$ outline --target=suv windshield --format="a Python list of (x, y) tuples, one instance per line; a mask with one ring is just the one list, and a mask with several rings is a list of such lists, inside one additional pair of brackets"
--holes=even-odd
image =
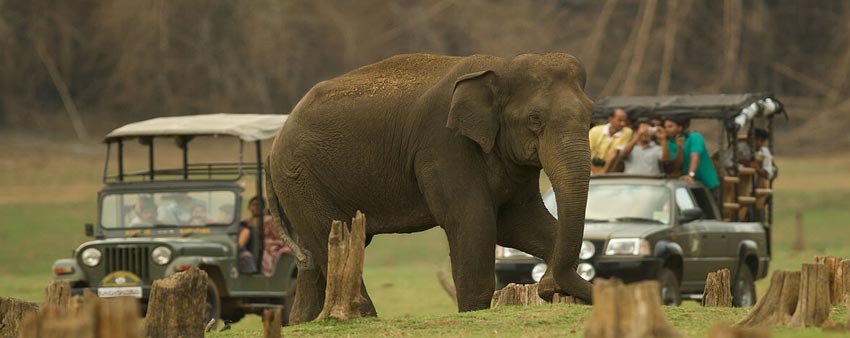
[[(662, 186), (615, 184), (593, 184), (589, 186), (585, 218), (588, 223), (616, 221), (647, 223), (669, 224), (670, 218), (670, 197), (668, 189)], [(554, 193), (550, 190), (544, 198), (544, 204), (553, 216), (557, 217), (557, 208)]]
[(236, 202), (236, 194), (231, 191), (194, 191), (192, 192), (141, 193), (131, 193), (111, 194), (104, 196), (102, 203), (101, 220), (102, 226), (106, 228), (139, 227), (168, 226), (201, 226), (213, 224), (232, 224), (234, 219), (234, 213)]

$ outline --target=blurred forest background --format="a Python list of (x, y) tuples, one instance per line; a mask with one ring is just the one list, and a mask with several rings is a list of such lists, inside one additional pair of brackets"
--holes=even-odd
[(508, 56), (528, 52), (564, 51), (582, 58), (590, 75), (586, 90), (592, 99), (610, 95), (650, 95), (672, 93), (774, 92), (788, 106), (792, 121), (780, 124), (783, 134), (777, 141), (785, 152), (799, 153), (834, 147), (850, 147), (850, 67), (850, 1), (734, 0), (710, 1), (685, 0), (523, 1), (445, 0), (278, 1), (136, 0), (96, 1), (0, 0), (0, 130), (92, 140), (120, 124), (157, 116), (221, 112), (287, 113), (307, 90), (317, 82), (399, 53), (432, 53), (453, 55), (486, 54)]

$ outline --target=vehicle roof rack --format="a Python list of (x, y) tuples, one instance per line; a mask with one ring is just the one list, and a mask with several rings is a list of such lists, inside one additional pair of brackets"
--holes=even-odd
[(128, 124), (114, 130), (105, 136), (104, 142), (109, 143), (121, 139), (150, 136), (205, 136), (228, 135), (237, 137), (247, 142), (269, 139), (275, 137), (278, 131), (286, 121), (288, 115), (268, 114), (221, 114), (192, 115), (184, 116), (161, 117)]
[[(674, 116), (686, 118), (700, 118), (725, 120), (737, 117), (745, 109), (756, 103), (758, 110), (754, 113), (769, 115), (780, 113), (785, 114), (783, 106), (771, 93), (761, 93), (727, 94), (695, 95), (641, 96), (608, 96), (595, 101), (593, 119), (605, 119), (609, 112), (617, 108), (625, 109), (631, 119), (656, 116)], [(765, 103), (776, 105), (771, 109), (763, 109)]]

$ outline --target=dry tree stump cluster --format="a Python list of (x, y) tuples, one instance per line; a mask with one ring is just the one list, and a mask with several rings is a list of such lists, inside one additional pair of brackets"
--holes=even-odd
[(847, 305), (850, 294), (848, 286), (850, 282), (850, 260), (844, 260), (834, 257), (823, 257), (817, 256), (814, 264), (803, 264), (801, 272), (777, 271), (773, 273), (768, 290), (763, 298), (759, 300), (750, 313), (735, 325), (740, 326), (760, 326), (785, 325), (797, 327), (816, 326), (823, 326), (828, 319), (831, 305)]
[(618, 280), (610, 280), (598, 279), (594, 282), (593, 291), (593, 309), (587, 323), (584, 337), (595, 338), (667, 337), (679, 337), (682, 335), (676, 331), (667, 320), (661, 304), (660, 285), (657, 281), (645, 281), (625, 285)]
[(343, 321), (360, 317), (359, 307), (361, 303), (361, 286), (364, 257), (366, 216), (358, 210), (352, 221), (350, 232), (347, 224), (341, 221), (333, 221), (329, 235), (328, 248), (328, 261), (326, 294), (323, 309), (316, 320), (322, 320), (329, 318)]
[(701, 306), (712, 307), (731, 307), (732, 305), (731, 282), (730, 271), (724, 268), (716, 272), (709, 273), (706, 280), (706, 284), (701, 302)]
[(19, 337), (27, 338), (91, 337), (96, 338), (117, 337), (140, 338), (144, 336), (139, 315), (139, 305), (135, 299), (125, 298), (102, 299), (87, 291), (81, 296), (70, 297), (70, 285), (65, 281), (51, 281), (46, 290), (45, 302), (42, 308), (27, 315), (24, 319), (20, 328)]

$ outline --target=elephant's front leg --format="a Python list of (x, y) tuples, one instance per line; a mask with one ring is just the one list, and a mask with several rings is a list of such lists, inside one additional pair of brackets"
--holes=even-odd
[(471, 214), (456, 218), (456, 220), (447, 222), (444, 227), (448, 239), (454, 284), (457, 292), (458, 311), (471, 311), (489, 308), (494, 289), (495, 263), (494, 255), (495, 239), (495, 215), (482, 215), (482, 212), (475, 212), (470, 210)]

